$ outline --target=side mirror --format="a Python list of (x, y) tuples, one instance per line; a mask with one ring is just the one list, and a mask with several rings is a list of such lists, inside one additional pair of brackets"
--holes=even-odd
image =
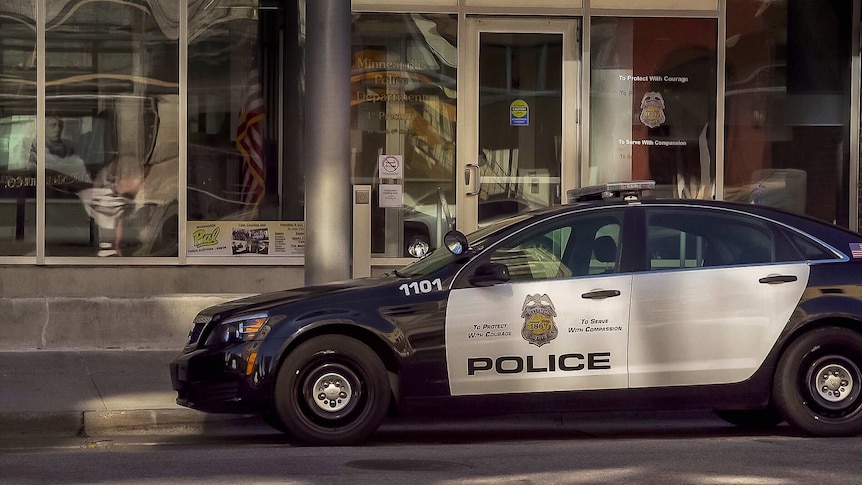
[(468, 242), (466, 236), (462, 233), (456, 230), (453, 230), (446, 233), (443, 240), (444, 244), (453, 255), (460, 255), (465, 253), (468, 249)]
[(482, 287), (509, 282), (510, 276), (508, 268), (506, 265), (498, 263), (484, 263), (476, 268), (475, 272), (469, 279), (469, 281), (472, 285)]

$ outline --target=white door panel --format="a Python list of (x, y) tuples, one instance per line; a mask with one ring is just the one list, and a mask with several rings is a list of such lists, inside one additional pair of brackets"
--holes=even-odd
[(632, 275), (594, 277), (512, 283), (483, 288), (458, 289), (451, 291), (446, 314), (446, 356), (451, 395), (460, 395), (621, 388), (627, 387), (626, 352)]
[[(635, 275), (633, 280), (629, 356), (630, 387), (641, 387), (730, 383), (748, 379), (761, 364), (775, 343), (797, 305), (807, 284), (809, 273), (808, 264), (792, 263), (645, 273)], [(796, 281), (775, 284), (760, 283), (760, 279), (776, 275), (796, 276)]]

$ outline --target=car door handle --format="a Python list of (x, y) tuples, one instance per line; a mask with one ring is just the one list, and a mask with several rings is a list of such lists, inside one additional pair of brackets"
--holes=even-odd
[(622, 293), (618, 290), (597, 290), (581, 294), (582, 298), (589, 299), (602, 299), (619, 296)]
[(773, 275), (765, 277), (759, 279), (759, 282), (763, 284), (778, 284), (797, 281), (797, 276), (791, 275)]

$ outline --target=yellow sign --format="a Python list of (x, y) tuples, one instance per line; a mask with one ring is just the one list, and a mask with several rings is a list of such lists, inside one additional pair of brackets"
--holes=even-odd
[(510, 105), (510, 126), (525, 126), (529, 125), (529, 107), (526, 101), (522, 99), (515, 99)]
[(192, 257), (205, 257), (238, 256), (247, 257), (278, 256), (304, 256), (304, 222), (248, 221), (217, 221), (215, 222), (187, 222), (187, 256)]

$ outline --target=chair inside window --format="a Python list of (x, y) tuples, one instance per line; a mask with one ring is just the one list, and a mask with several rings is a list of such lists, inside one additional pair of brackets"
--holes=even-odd
[(604, 235), (595, 239), (593, 243), (593, 255), (596, 260), (605, 266), (597, 272), (591, 271), (591, 274), (613, 273), (616, 272), (617, 248), (617, 244), (611, 236)]

